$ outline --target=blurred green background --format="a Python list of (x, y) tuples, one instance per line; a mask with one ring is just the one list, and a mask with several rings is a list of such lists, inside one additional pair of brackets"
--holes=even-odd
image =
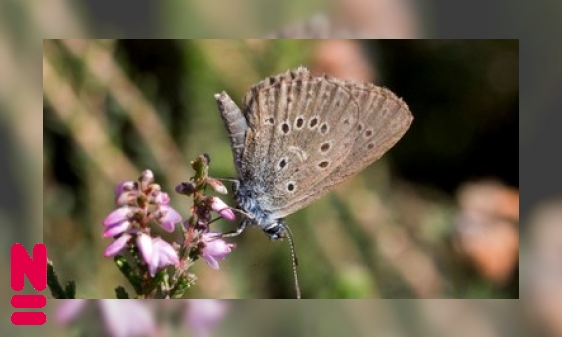
[[(303, 297), (308, 298), (518, 298), (517, 240), (503, 261), (491, 247), (500, 245), (505, 236), (517, 238), (517, 218), (505, 235), (489, 236), (478, 221), (464, 221), (463, 186), (484, 179), (511, 196), (509, 207), (518, 209), (518, 40), (427, 41), (201, 40), (45, 40), (43, 63), (44, 241), (62, 279), (76, 279), (80, 298), (112, 298), (114, 286), (124, 281), (111, 261), (101, 255), (109, 240), (101, 239), (101, 221), (113, 208), (113, 188), (119, 181), (134, 179), (146, 168), (152, 169), (165, 189), (172, 192), (173, 205), (185, 216), (190, 206), (186, 199), (173, 194), (173, 186), (191, 176), (189, 161), (204, 152), (212, 158), (210, 175), (229, 178), (235, 174), (229, 144), (212, 95), (225, 89), (238, 104), (252, 83), (303, 64), (316, 73), (324, 72), (346, 79), (370, 81), (390, 88), (409, 104), (415, 120), (406, 135), (384, 158), (316, 203), (286, 219), (295, 235)], [(289, 249), (285, 242), (271, 242), (257, 229), (251, 229), (235, 240), (237, 247), (216, 272), (200, 261), (194, 270), (200, 281), (187, 296), (206, 298), (294, 298)], [(489, 238), (481, 250), (494, 263), (504, 263), (502, 277), (491, 276), (466, 247), (463, 234), (476, 232)], [(502, 217), (502, 208), (487, 193), (477, 192), (480, 203), (492, 205), (490, 211)], [(218, 223), (216, 229), (231, 230), (236, 223)]]

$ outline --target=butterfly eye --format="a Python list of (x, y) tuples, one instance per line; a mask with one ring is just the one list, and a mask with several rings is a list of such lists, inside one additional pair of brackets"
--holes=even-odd
[(264, 231), (269, 238), (273, 240), (276, 240), (284, 237), (283, 232), (283, 226), (279, 223), (274, 223), (274, 224), (264, 230)]

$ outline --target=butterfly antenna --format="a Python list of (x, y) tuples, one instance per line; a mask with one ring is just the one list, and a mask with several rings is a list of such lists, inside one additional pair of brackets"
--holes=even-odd
[(297, 271), (298, 261), (294, 243), (293, 236), (291, 229), (289, 228), (287, 224), (283, 224), (283, 226), (287, 233), (287, 237), (290, 247), (292, 262), (292, 267), (294, 280), (297, 299), (301, 299), (301, 293), (299, 284)]

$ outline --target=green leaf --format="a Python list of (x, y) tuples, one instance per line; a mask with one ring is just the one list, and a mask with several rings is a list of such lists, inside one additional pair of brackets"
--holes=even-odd
[(68, 281), (66, 284), (65, 288), (66, 298), (69, 299), (75, 299), (76, 293), (76, 285), (75, 281)]
[(127, 279), (135, 291), (137, 295), (142, 295), (142, 282), (141, 277), (137, 271), (133, 269), (124, 256), (119, 255), (114, 258), (114, 261), (118, 268)]
[(53, 297), (53, 298), (58, 299), (63, 299), (67, 298), (67, 295), (65, 291), (61, 285), (59, 281), (51, 261), (48, 261), (47, 266), (47, 284), (50, 290)]

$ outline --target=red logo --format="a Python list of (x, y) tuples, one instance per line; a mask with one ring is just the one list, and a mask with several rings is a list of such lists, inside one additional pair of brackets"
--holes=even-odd
[[(33, 248), (33, 257), (29, 256), (23, 245), (16, 243), (11, 248), (11, 286), (12, 290), (19, 292), (24, 289), (24, 278), (26, 275), (29, 281), (36, 291), (40, 292), (46, 289), (47, 283), (47, 250), (45, 245), (40, 243), (36, 244)], [(11, 302), (13, 308), (18, 309), (39, 309), (45, 307), (46, 303), (46, 297), (40, 294), (17, 294), (12, 297)], [(11, 317), (11, 322), (15, 325), (42, 325), (46, 322), (47, 318), (44, 312), (34, 311), (15, 311)]]

